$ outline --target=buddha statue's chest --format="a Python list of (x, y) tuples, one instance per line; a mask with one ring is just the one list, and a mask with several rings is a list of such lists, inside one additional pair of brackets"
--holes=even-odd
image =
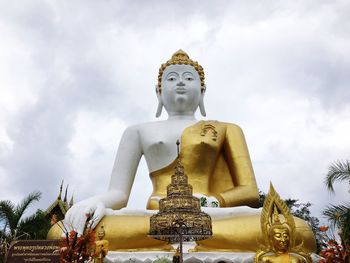
[(225, 139), (225, 126), (220, 123), (216, 121), (202, 121), (192, 126), (185, 129), (182, 135), (182, 140), (183, 148), (190, 148), (189, 151), (197, 149), (201, 151), (201, 155), (207, 152), (217, 153), (221, 148)]
[(177, 149), (176, 142), (181, 139), (181, 135), (184, 128), (180, 124), (179, 126), (165, 125), (153, 125), (146, 128), (139, 132), (143, 153), (148, 165), (150, 170), (155, 170), (161, 168), (166, 165), (172, 162), (176, 158), (177, 154)]
[(172, 162), (177, 156), (176, 140), (180, 140), (181, 144), (180, 148), (187, 157), (193, 153), (201, 157), (201, 159), (208, 157), (209, 158), (215, 158), (221, 148), (224, 139), (225, 129), (217, 121), (200, 121), (195, 124), (189, 125), (183, 124), (171, 125), (154, 125), (146, 127), (139, 132), (143, 152), (149, 168), (152, 171), (162, 168)]

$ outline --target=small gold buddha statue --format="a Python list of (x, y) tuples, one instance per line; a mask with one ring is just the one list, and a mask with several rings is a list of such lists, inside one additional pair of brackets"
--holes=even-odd
[(290, 231), (288, 226), (276, 222), (275, 226), (272, 226), (270, 230), (269, 241), (271, 241), (273, 250), (272, 249), (272, 254), (261, 256), (261, 262), (272, 263), (285, 263), (283, 262), (290, 263), (307, 263), (306, 259), (299, 255), (294, 253), (290, 253)]
[(105, 237), (105, 233), (104, 226), (101, 226), (100, 230), (97, 232), (98, 236), (98, 240), (96, 241), (95, 242), (94, 261), (96, 263), (103, 263), (103, 260), (106, 256), (108, 252), (109, 242), (108, 240), (102, 239)]
[[(271, 183), (269, 193), (266, 198), (263, 209), (261, 219), (261, 224), (262, 232), (264, 236), (262, 244), (263, 249), (257, 252), (255, 258), (255, 263), (261, 262), (270, 263), (307, 263), (311, 262), (310, 254), (306, 252), (304, 248), (300, 245), (299, 246), (295, 245), (295, 224), (293, 219), (287, 206), (274, 189)], [(280, 218), (283, 218), (285, 222), (283, 224)]]

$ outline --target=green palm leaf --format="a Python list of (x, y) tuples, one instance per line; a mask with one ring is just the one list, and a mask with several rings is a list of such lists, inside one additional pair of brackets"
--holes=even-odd
[(337, 161), (332, 164), (331, 165), (325, 179), (325, 184), (329, 191), (334, 192), (333, 184), (337, 181), (348, 181), (350, 185), (350, 160), (345, 160), (347, 161)]
[(35, 201), (38, 201), (40, 198), (41, 197), (41, 193), (39, 192), (33, 192), (23, 199), (21, 203), (17, 205), (15, 210), (15, 214), (18, 219), (18, 223), (20, 219), (24, 214), (24, 213), (29, 206)]
[(0, 221), (2, 221), (6, 228), (8, 226), (11, 228), (9, 229), (14, 229), (16, 225), (15, 222), (15, 216), (14, 212), (15, 210), (15, 206), (12, 202), (8, 200), (3, 200), (5, 201), (0, 201)]
[(6, 228), (8, 228), (8, 230), (11, 234), (12, 238), (16, 238), (19, 229), (18, 229), (21, 219), (23, 216), (26, 210), (30, 205), (32, 203), (39, 200), (41, 196), (41, 192), (33, 192), (23, 199), (21, 203), (16, 206), (10, 201), (9, 200), (1, 201), (0, 202), (0, 220), (5, 226), (5, 231), (3, 232), (6, 232)]
[[(343, 222), (346, 218), (346, 216), (350, 211), (350, 204), (345, 204), (341, 205), (333, 205), (327, 206), (325, 210), (323, 211), (323, 215), (331, 222), (333, 227), (341, 227)], [(349, 221), (349, 225), (350, 227), (350, 223)]]
[[(323, 215), (327, 218), (333, 228), (338, 228), (339, 232), (343, 245), (350, 255), (350, 246), (347, 248), (350, 243), (350, 203), (346, 203), (341, 205), (330, 205), (323, 211)], [(327, 187), (330, 192), (334, 193), (334, 189), (333, 186), (336, 181), (348, 181), (350, 187), (350, 160), (345, 161), (337, 161), (332, 164), (331, 165), (324, 181)]]
[(34, 214), (20, 221), (18, 228), (19, 232), (23, 233), (27, 233), (34, 239), (46, 239), (46, 237), (47, 233), (51, 226), (49, 220), (46, 219), (45, 214), (42, 210), (36, 210), (38, 211)]

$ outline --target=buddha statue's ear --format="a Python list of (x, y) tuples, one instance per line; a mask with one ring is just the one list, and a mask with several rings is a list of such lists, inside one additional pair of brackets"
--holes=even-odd
[(158, 86), (158, 84), (156, 84), (155, 87), (156, 92), (158, 101), (158, 105), (156, 113), (156, 117), (158, 118), (159, 116), (160, 118), (161, 112), (162, 114), (163, 104), (161, 96), (161, 92)]
[(205, 85), (200, 88), (202, 88), (201, 91), (202, 89), (199, 105), (199, 107), (201, 115), (204, 117), (206, 116), (206, 113), (204, 103), (204, 97), (206, 89), (206, 86)]

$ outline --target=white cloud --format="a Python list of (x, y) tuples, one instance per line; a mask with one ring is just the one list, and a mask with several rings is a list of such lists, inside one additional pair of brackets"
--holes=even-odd
[[(326, 196), (322, 181), (328, 166), (333, 160), (349, 158), (349, 88), (350, 24), (348, 20), (349, 4), (344, 1), (243, 2), (237, 1), (187, 1), (185, 5), (172, 1), (131, 1), (98, 2), (91, 1), (57, 2), (37, 0), (17, 4), (0, 2), (0, 178), (3, 183), (0, 199), (18, 198), (36, 189), (44, 192), (42, 208), (54, 200), (62, 177), (74, 189), (76, 201), (95, 192), (103, 191), (107, 185), (119, 139), (124, 128), (132, 124), (152, 120), (156, 109), (154, 91), (159, 65), (167, 60), (175, 50), (182, 48), (203, 65), (206, 73), (207, 91), (206, 102), (208, 118), (240, 124), (245, 132), (260, 189), (267, 191), (268, 181), (272, 180), (281, 195), (313, 202), (318, 212), (326, 202), (339, 200)], [(147, 194), (141, 195), (142, 190), (150, 191), (147, 168), (143, 162), (137, 176), (138, 182), (129, 203), (133, 207), (143, 206)], [(344, 200), (348, 194), (340, 185), (338, 197)]]

